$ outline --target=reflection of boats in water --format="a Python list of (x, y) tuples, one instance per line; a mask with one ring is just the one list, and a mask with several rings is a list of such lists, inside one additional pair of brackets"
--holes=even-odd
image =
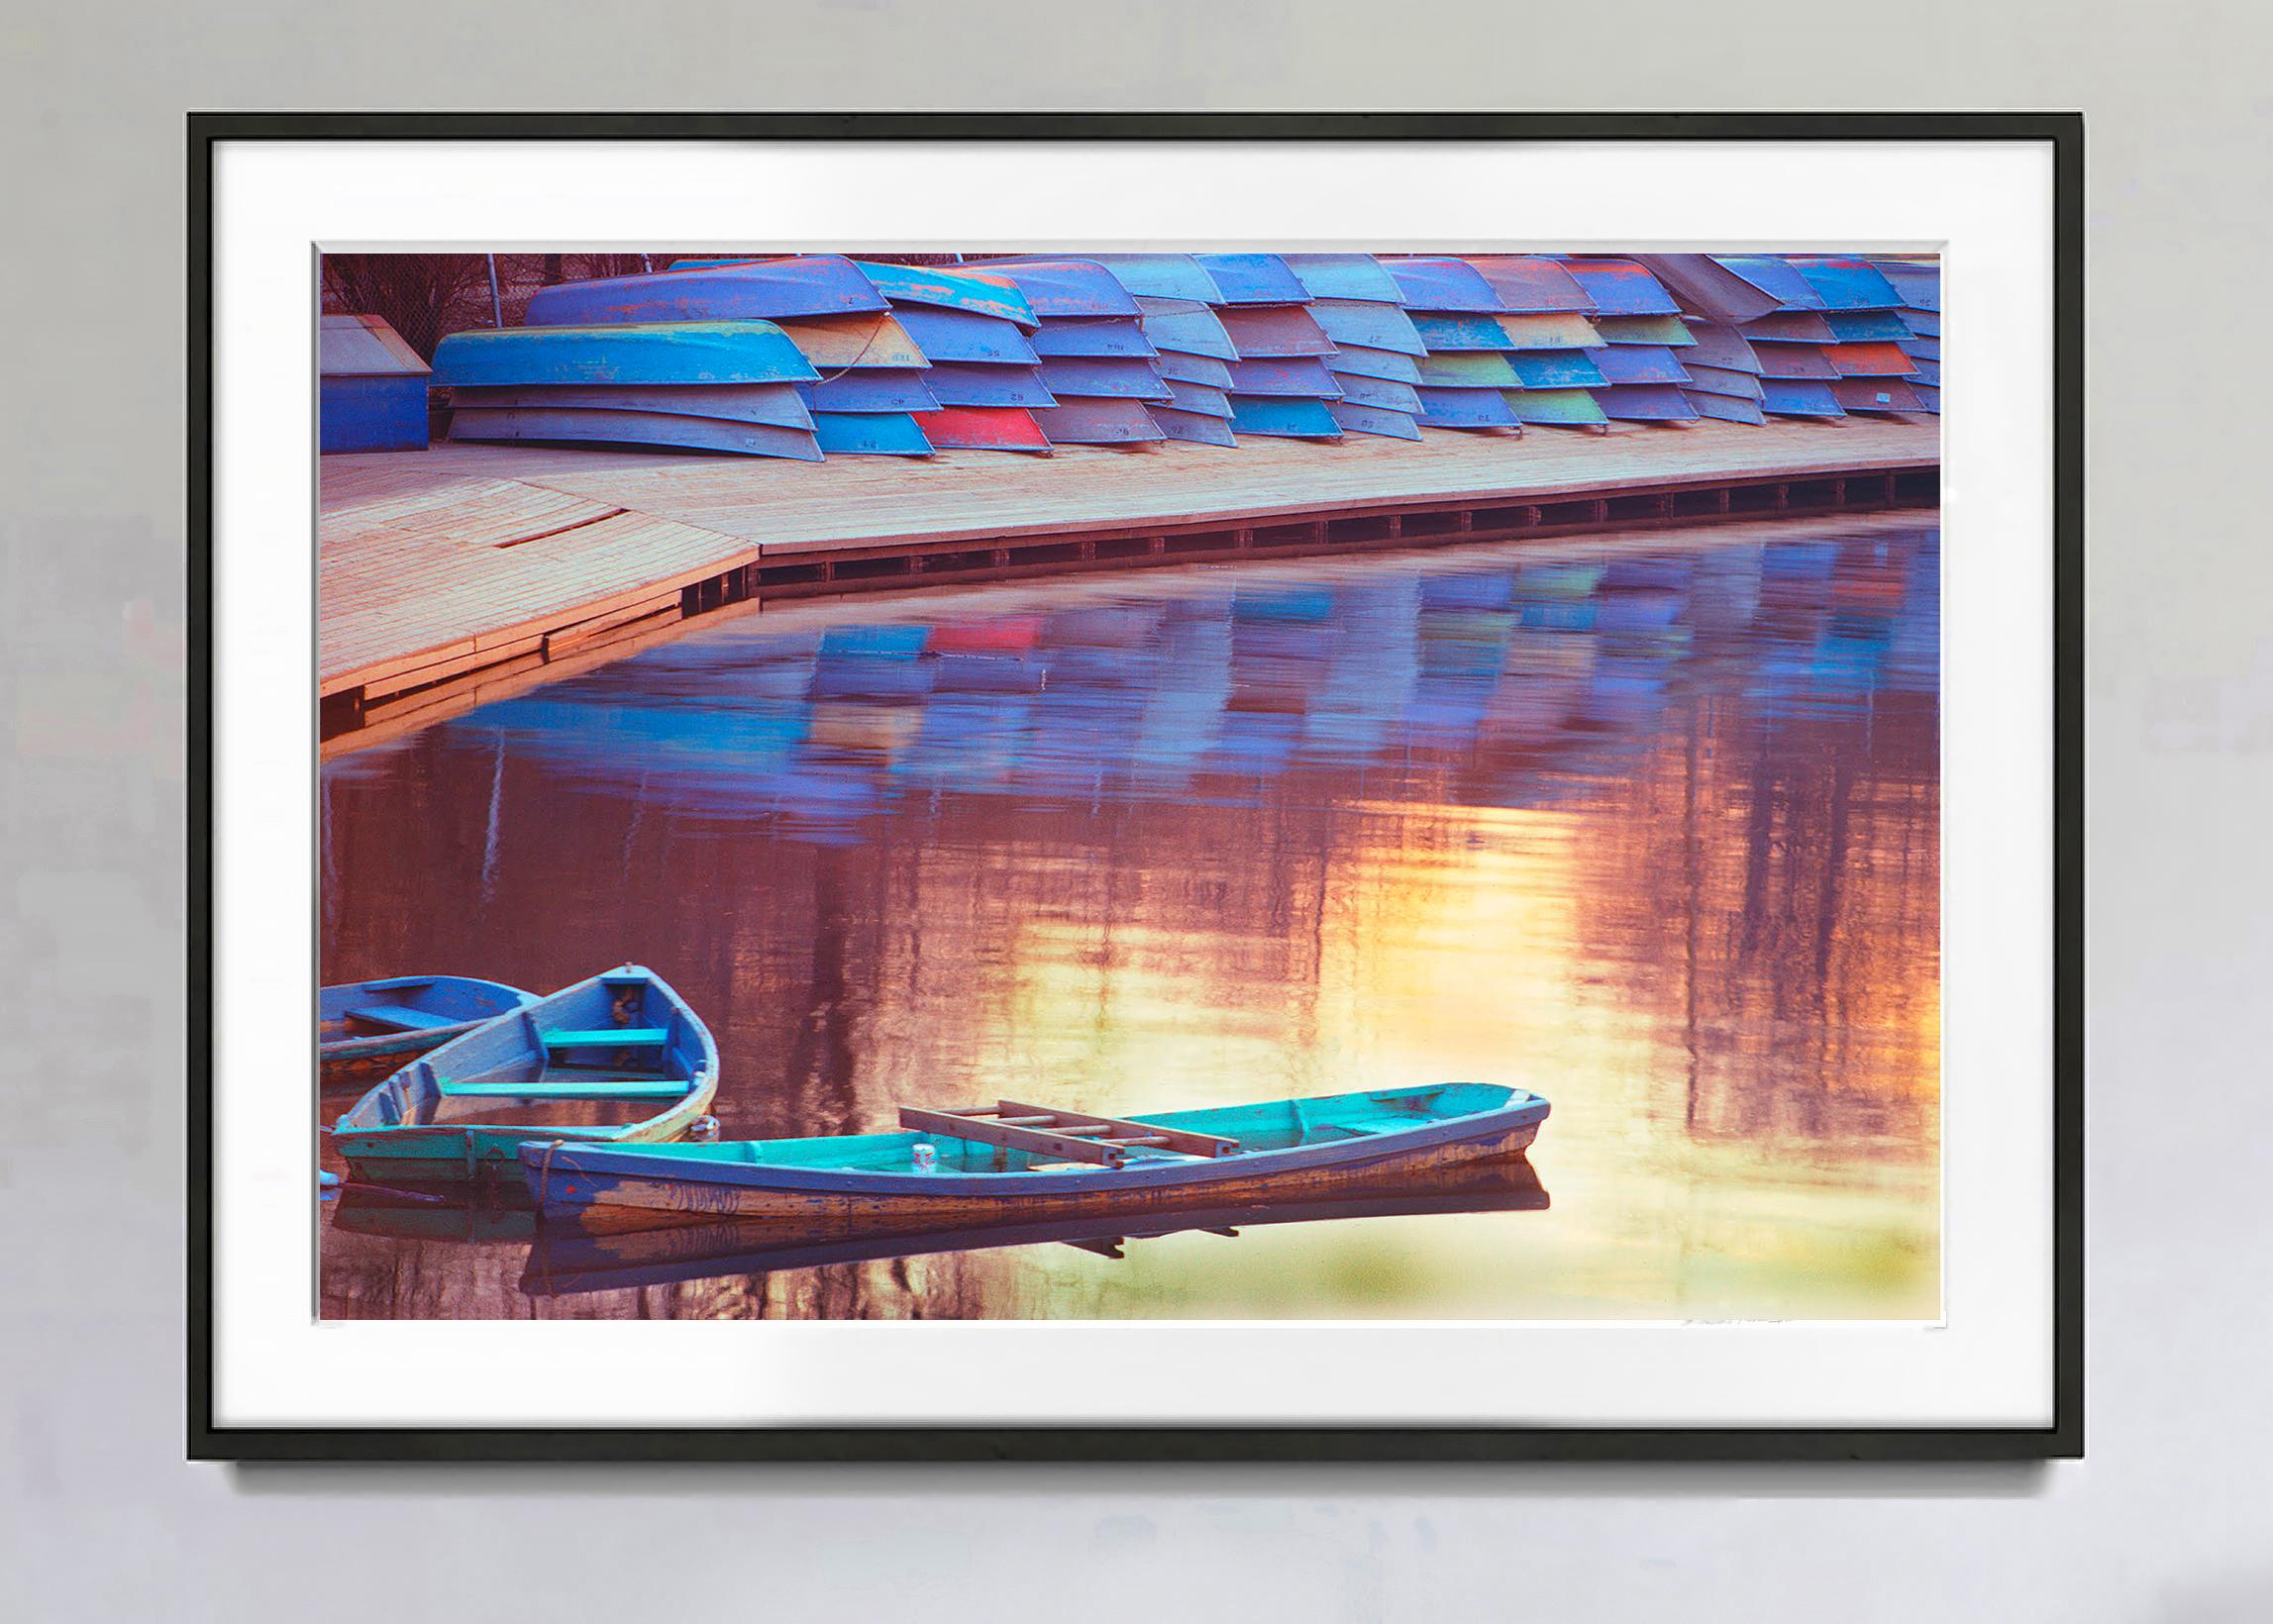
[(598, 1235), (550, 1227), (537, 1231), (520, 1285), (529, 1296), (548, 1297), (895, 1259), (1064, 1243), (1117, 1261), (1129, 1243), (1188, 1233), (1235, 1234), (1245, 1228), (1362, 1219), (1546, 1210), (1550, 1198), (1526, 1156), (1515, 1155), (1351, 1189), (1331, 1199), (1193, 1207), (1132, 1226), (1093, 1218), (890, 1231), (844, 1238), (831, 1226), (745, 1220)]
[(1332, 1196), (1356, 1182), (1424, 1172), (1523, 1151), (1550, 1112), (1546, 1100), (1523, 1090), (1478, 1083), (1446, 1083), (1112, 1118), (1010, 1102), (952, 1111), (900, 1106), (898, 1132), (635, 1147), (558, 1141), (521, 1147), (529, 1184), (547, 1219), (600, 1231), (747, 1216), (835, 1223), (844, 1235), (873, 1230), (880, 1223), (954, 1224), (1092, 1216), (1141, 1225), (1159, 1212), (1193, 1205)]
[(474, 1197), (459, 1190), (448, 1194), (350, 1182), (344, 1185), (332, 1212), (330, 1227), (344, 1233), (389, 1239), (488, 1244), (530, 1241), (537, 1233), (537, 1212), (525, 1193), (503, 1183)]

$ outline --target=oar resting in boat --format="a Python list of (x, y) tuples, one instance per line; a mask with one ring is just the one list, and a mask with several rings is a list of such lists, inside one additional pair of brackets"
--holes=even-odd
[(1520, 1153), (1530, 1145), (1550, 1108), (1538, 1095), (1498, 1085), (1453, 1083), (1117, 1118), (1008, 1102), (944, 1111), (902, 1106), (899, 1133), (635, 1147), (530, 1137), (520, 1151), (530, 1189), (546, 1218), (600, 1231), (747, 1216), (838, 1225), (841, 1234), (918, 1218), (945, 1224), (1145, 1212), (1197, 1203), (1323, 1197), (1356, 1179), (1372, 1180)]
[(493, 1175), (520, 1178), (519, 1149), (524, 1140), (672, 1142), (703, 1123), (718, 1086), (718, 1058), (712, 1035), (683, 999), (651, 969), (627, 964), (537, 1000), (446, 1044), (387, 1078), (339, 1119), (332, 1140), (354, 1179), (395, 1186), (467, 1182)]

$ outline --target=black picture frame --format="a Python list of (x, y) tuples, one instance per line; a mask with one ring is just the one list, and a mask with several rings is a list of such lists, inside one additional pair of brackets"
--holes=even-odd
[[(2084, 125), (2080, 113), (972, 113), (606, 114), (193, 113), (188, 116), (188, 923), (187, 1133), (187, 1455), (196, 1461), (973, 1462), (973, 1461), (1324, 1462), (1723, 1461), (1991, 1462), (2080, 1457), (2084, 1453)], [(213, 1109), (213, 154), (219, 143), (263, 141), (2010, 142), (2048, 144), (2053, 157), (2053, 1412), (2049, 1425), (2034, 1428), (1360, 1427), (242, 1428), (217, 1425), (214, 1413)]]

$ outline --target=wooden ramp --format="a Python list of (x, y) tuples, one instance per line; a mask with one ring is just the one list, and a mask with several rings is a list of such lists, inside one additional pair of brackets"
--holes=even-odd
[(1938, 429), (1933, 421), (1852, 418), (1843, 422), (1531, 432), (1519, 437), (1425, 430), (1419, 443), (1357, 436), (1342, 444), (1251, 439), (1232, 449), (1178, 442), (1141, 449), (1063, 448), (1046, 459), (951, 451), (930, 458), (839, 457), (817, 464), (763, 458), (518, 446), (443, 445), (424, 452), (328, 455), (320, 473), (320, 668), (327, 738), (458, 698), (475, 703), (472, 687), (730, 603), (975, 582), (1050, 572), (1345, 551), (1929, 503), (1938, 500)]

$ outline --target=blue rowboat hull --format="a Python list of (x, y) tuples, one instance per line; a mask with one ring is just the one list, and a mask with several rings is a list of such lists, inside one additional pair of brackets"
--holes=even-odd
[(1218, 302), (1223, 294), (1212, 277), (1188, 254), (1107, 253), (1089, 256), (1105, 266), (1126, 291), (1141, 301), (1148, 298), (1195, 301), (1205, 305)]
[(845, 413), (816, 411), (814, 433), (822, 452), (828, 455), (874, 455), (915, 457), (930, 457), (935, 451), (915, 416), (904, 413)]
[(832, 255), (713, 264), (702, 267), (567, 283), (540, 289), (532, 294), (524, 320), (529, 327), (778, 319), (887, 310), (888, 301), (851, 260)]
[(1149, 408), (1152, 419), (1168, 439), (1229, 448), (1238, 444), (1228, 419), (1228, 406), (1223, 414), (1205, 413), (1159, 406)]
[(1410, 317), (1396, 305), (1322, 299), (1310, 307), (1310, 314), (1318, 326), (1336, 346), (1353, 345), (1418, 356), (1426, 355), (1428, 347), (1422, 340)]
[(1681, 383), (1689, 381), (1689, 375), (1672, 349), (1655, 345), (1613, 344), (1588, 353), (1607, 383), (1611, 385)]
[(1162, 441), (1167, 438), (1140, 401), (1131, 398), (1062, 396), (1055, 407), (1034, 410), (1032, 416), (1052, 445), (1085, 444), (1098, 445), (1138, 444)]
[(1375, 255), (1358, 253), (1308, 253), (1281, 254), (1281, 259), (1313, 299), (1371, 302), (1395, 306), (1402, 303), (1402, 294), (1395, 280)]
[(1518, 348), (1517, 341), (1491, 315), (1416, 313), (1410, 320), (1429, 353), (1472, 351), (1511, 351)]
[(1329, 369), (1339, 375), (1355, 375), (1413, 384), (1421, 380), (1419, 362), (1411, 355), (1395, 352), (1357, 346), (1341, 346), (1333, 355), (1324, 358)]
[(1225, 390), (1203, 385), (1173, 382), (1169, 384), (1171, 395), (1168, 409), (1225, 419), (1230, 416), (1229, 402)]
[(1264, 437), (1331, 440), (1340, 438), (1342, 432), (1323, 399), (1250, 395), (1233, 392), (1229, 397), (1232, 413), (1232, 427), (1237, 434), (1251, 434)]
[(1676, 384), (1645, 384), (1615, 385), (1594, 391), (1605, 414), (1613, 420), (1646, 421), (1694, 421), (1699, 415), (1688, 394)]
[(985, 261), (976, 267), (989, 274), (1003, 276), (1018, 288), (1038, 318), (1073, 317), (1135, 316), (1140, 313), (1133, 296), (1105, 265), (1084, 258), (1011, 257)]
[(1461, 259), (1445, 257), (1391, 258), (1383, 261), (1398, 287), (1404, 305), (1411, 311), (1441, 313), (1497, 313), (1508, 308), (1478, 267)]
[(1902, 312), (1894, 310), (1867, 310), (1863, 311), (1827, 311), (1821, 316), (1825, 326), (1837, 343), (1900, 342), (1912, 336)]
[[(1157, 1127), (1237, 1140), (1237, 1153), (1210, 1157), (1135, 1152), (1119, 1167), (1088, 1166), (1069, 1172), (1034, 1164), (1037, 1154), (927, 1131), (670, 1147), (531, 1146), (522, 1155), (530, 1191), (546, 1221), (599, 1231), (737, 1218), (842, 1225), (845, 1234), (896, 1223), (1057, 1219), (1090, 1214), (1158, 1212), (1179, 1206), (1326, 1196), (1356, 1180), (1433, 1174), (1479, 1162), (1513, 1158), (1529, 1148), (1549, 1112), (1548, 1102), (1528, 1092), (1476, 1084), (1448, 1084), (1208, 1110), (1149, 1113), (1135, 1119)], [(916, 1144), (934, 1145), (937, 1171), (912, 1170)]]
[(1116, 317), (1112, 318), (1056, 318), (1045, 320), (1032, 336), (1033, 351), (1041, 357), (1151, 357), (1156, 352), (1154, 344), (1146, 336), (1137, 318)]
[(1490, 388), (1423, 388), (1416, 391), (1423, 408), (1418, 422), (1427, 427), (1477, 429), (1518, 427), (1520, 420), (1501, 391)]
[(1564, 261), (1565, 267), (1594, 301), (1597, 312), (1603, 316), (1678, 315), (1681, 306), (1645, 267), (1633, 260), (1614, 258), (1575, 258)]
[(816, 383), (796, 385), (796, 391), (813, 411), (873, 413), (890, 412), (917, 413), (934, 411), (940, 403), (928, 386), (929, 371), (863, 368), (847, 371)]
[(1902, 307), (1906, 301), (1882, 273), (1865, 260), (1831, 256), (1796, 256), (1793, 261), (1803, 278), (1820, 296), (1824, 310), (1835, 311), (1890, 310)]
[(1310, 357), (1291, 357), (1280, 359), (1255, 359), (1232, 362), (1230, 368), (1230, 392), (1235, 394), (1304, 396), (1324, 399), (1337, 398), (1341, 392), (1332, 373), (1320, 360)]
[(391, 1186), (473, 1182), (495, 1177), (519, 1183), (521, 1146), (593, 1141), (663, 1142), (678, 1138), (699, 1122), (715, 1095), (718, 1079), (717, 1050), (706, 1027), (663, 979), (642, 966), (624, 965), (493, 1018), (404, 1066), (363, 1096), (332, 1129), (331, 1145), (346, 1160), (351, 1177)]
[(1939, 312), (1940, 269), (1938, 258), (1924, 260), (1878, 259), (1870, 262), (1892, 285), (1908, 309)]
[(1271, 254), (1208, 253), (1192, 256), (1220, 289), (1220, 304), (1226, 307), (1253, 305), (1294, 305), (1306, 303), (1311, 296), (1281, 256)]
[(320, 451), (325, 453), (424, 449), (429, 445), (428, 378), (424, 373), (391, 375), (371, 374), (326, 374), (321, 378), (319, 402)]
[(1007, 408), (1049, 406), (1056, 398), (1042, 380), (1038, 365), (1026, 366), (939, 363), (924, 374), (928, 390), (942, 407)]
[(453, 412), (451, 439), (465, 442), (533, 442), (660, 447), (817, 461), (823, 457), (812, 431), (667, 413), (603, 410), (537, 410), (463, 408)]
[(365, 1087), (436, 1048), (500, 1015), (511, 1013), (535, 1001), (532, 993), (495, 981), (453, 974), (370, 979), (322, 987), (319, 997), (318, 1059), (321, 1082), (326, 1089), (354, 1082)]
[(810, 1226), (790, 1220), (722, 1220), (596, 1234), (569, 1227), (533, 1225), (531, 1213), (516, 1215), (535, 1230), (494, 1237), (534, 1241), (519, 1286), (532, 1297), (554, 1297), (863, 1262), (1059, 1243), (1077, 1245), (1114, 1257), (1126, 1241), (1175, 1234), (1367, 1218), (1547, 1210), (1551, 1199), (1526, 1157), (1480, 1158), (1431, 1172), (1376, 1179), (1352, 1178), (1331, 1199), (1299, 1199), (1179, 1207), (1167, 1221), (1132, 1234), (1107, 1219), (1008, 1220), (950, 1228), (880, 1222), (852, 1235), (826, 1216)]
[(1413, 413), (1375, 407), (1345, 399), (1329, 403), (1329, 410), (1344, 434), (1360, 434), (1417, 442), (1421, 438)]
[(1276, 307), (1226, 308), (1218, 316), (1240, 358), (1315, 357), (1332, 354), (1337, 346), (1303, 306)]
[(1008, 363), (1033, 365), (1039, 356), (1027, 329), (1004, 319), (959, 311), (904, 307), (893, 313), (901, 328), (935, 366), (941, 363)]
[(1786, 310), (1822, 310), (1825, 301), (1804, 275), (1786, 259), (1773, 255), (1711, 255), (1718, 263), (1775, 300)]
[(1038, 318), (1023, 295), (1005, 278), (972, 270), (854, 261), (878, 292), (896, 305), (916, 305), (1009, 321), (1023, 327), (1035, 327)]
[(1765, 416), (1761, 403), (1755, 399), (1691, 389), (1688, 393), (1690, 401), (1700, 416), (1710, 419), (1756, 425), (1765, 424)]
[(455, 408), (489, 408), (540, 411), (576, 410), (612, 410), (703, 417), (796, 429), (811, 429), (811, 420), (800, 392), (812, 385), (769, 384), (735, 385), (669, 384), (636, 386), (569, 385), (547, 387), (460, 387), (451, 391)]
[(1181, 352), (1165, 349), (1153, 360), (1154, 369), (1164, 381), (1197, 384), (1226, 390), (1230, 384), (1229, 362), (1209, 355)]
[(1748, 321), (1778, 309), (1781, 303), (1705, 254), (1636, 254), (1630, 256), (1650, 270), (1686, 309), (1720, 323)]
[(818, 374), (782, 328), (765, 320), (612, 327), (559, 327), (475, 330), (446, 336), (437, 348), (433, 380), (449, 386), (503, 386), (777, 383), (814, 380)]
[(1422, 409), (1414, 387), (1403, 383), (1353, 376), (1336, 376), (1342, 400), (1353, 406), (1413, 416)]
[(1158, 352), (1175, 352), (1226, 360), (1237, 358), (1237, 352), (1216, 313), (1204, 305), (1146, 297), (1138, 301), (1144, 312), (1139, 321), (1145, 336)]
[(1768, 415), (1836, 418), (1845, 415), (1828, 382), (1814, 379), (1762, 378), (1763, 408)]
[(1511, 355), (1508, 361), (1525, 389), (1546, 389), (1604, 386), (1607, 381), (1592, 357), (1597, 352), (1568, 351), (1564, 352), (1527, 352)]
[(1539, 255), (1469, 255), (1465, 260), (1475, 269), (1505, 311), (1522, 314), (1592, 315), (1596, 303), (1561, 261)]
[(1039, 368), (1042, 382), (1056, 396), (1119, 397), (1132, 400), (1168, 402), (1170, 392), (1149, 358), (1097, 357), (1071, 357), (1044, 360)]
[(798, 428), (666, 412), (621, 411), (602, 409), (535, 409), (461, 407), (454, 412), (449, 430), (451, 440), (464, 443), (540, 444), (627, 449), (651, 448), (817, 461), (823, 457), (810, 427)]

